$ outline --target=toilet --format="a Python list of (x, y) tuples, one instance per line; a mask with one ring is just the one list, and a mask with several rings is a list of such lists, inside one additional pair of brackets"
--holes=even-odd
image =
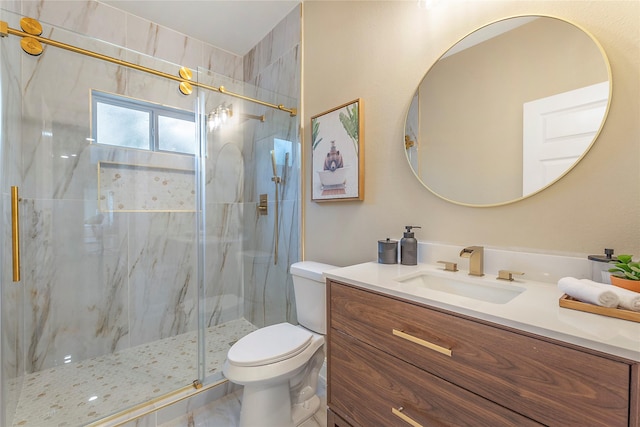
[(244, 386), (240, 418), (240, 427), (295, 427), (302, 423), (316, 412), (320, 405), (320, 399), (316, 394), (319, 372), (325, 360), (324, 346), (326, 329), (326, 287), (323, 273), (338, 267), (311, 261), (303, 261), (291, 265), (290, 269), (293, 279), (297, 316), (299, 325), (281, 323), (258, 329), (237, 341), (229, 350), (223, 368), (223, 373), (229, 381)]

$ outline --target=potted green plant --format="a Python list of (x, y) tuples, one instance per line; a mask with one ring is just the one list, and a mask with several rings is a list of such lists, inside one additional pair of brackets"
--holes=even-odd
[(614, 266), (608, 270), (612, 273), (611, 280), (612, 285), (620, 287), (637, 292), (640, 292), (640, 262), (633, 262), (632, 255), (628, 255), (618, 255), (618, 262), (613, 262)]

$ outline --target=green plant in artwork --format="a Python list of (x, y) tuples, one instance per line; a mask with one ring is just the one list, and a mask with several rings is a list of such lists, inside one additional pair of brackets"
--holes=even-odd
[(318, 140), (319, 127), (320, 123), (319, 120), (316, 119), (312, 121), (312, 149), (315, 150), (318, 144), (322, 141), (322, 137), (321, 136)]
[(358, 153), (359, 124), (358, 109), (358, 105), (356, 102), (351, 109), (347, 106), (345, 109), (347, 113), (340, 112), (339, 119), (343, 126), (345, 130), (351, 139), (354, 145), (355, 152)]

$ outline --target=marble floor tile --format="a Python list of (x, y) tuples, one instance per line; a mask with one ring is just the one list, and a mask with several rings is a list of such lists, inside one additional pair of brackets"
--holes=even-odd
[[(242, 397), (242, 389), (239, 390), (213, 402), (168, 422), (160, 424), (157, 427), (237, 427), (239, 424), (239, 419)], [(312, 417), (304, 422), (298, 427), (326, 427), (327, 423), (326, 388), (324, 379), (320, 378), (318, 389), (318, 395), (321, 399), (321, 403), (320, 407)]]

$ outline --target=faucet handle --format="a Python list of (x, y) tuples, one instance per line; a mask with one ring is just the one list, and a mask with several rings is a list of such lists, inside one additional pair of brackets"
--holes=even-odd
[(497, 279), (504, 280), (512, 281), (514, 280), (513, 275), (525, 275), (523, 274), (525, 273), (521, 272), (506, 270), (499, 270)]
[(445, 264), (444, 265), (444, 270), (447, 271), (455, 272), (458, 271), (457, 264), (458, 263), (446, 261), (437, 261), (437, 263)]

